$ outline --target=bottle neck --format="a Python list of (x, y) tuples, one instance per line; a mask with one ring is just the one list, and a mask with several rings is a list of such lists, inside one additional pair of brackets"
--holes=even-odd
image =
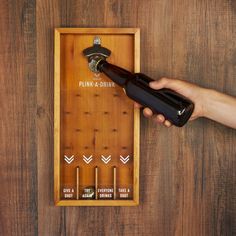
[(132, 79), (136, 76), (134, 74), (122, 68), (109, 63), (105, 60), (100, 60), (97, 65), (97, 70), (104, 73), (105, 74), (113, 81), (117, 84), (123, 88), (128, 81), (128, 80)]

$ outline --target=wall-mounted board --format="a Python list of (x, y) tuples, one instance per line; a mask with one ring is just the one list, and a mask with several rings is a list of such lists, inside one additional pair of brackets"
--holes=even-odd
[(99, 36), (102, 45), (112, 51), (108, 61), (134, 72), (140, 72), (140, 31), (136, 28), (56, 28), (55, 33), (55, 78), (54, 101), (54, 194), (55, 204), (59, 206), (130, 206), (139, 204), (139, 147), (140, 119), (139, 109), (135, 108), (132, 101), (124, 94), (123, 89), (116, 85), (108, 78), (104, 74), (91, 72), (88, 67), (88, 63), (82, 52), (86, 48), (92, 46), (94, 37)]

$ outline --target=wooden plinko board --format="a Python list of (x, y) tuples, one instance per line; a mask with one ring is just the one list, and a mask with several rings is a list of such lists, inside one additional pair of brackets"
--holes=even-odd
[(138, 205), (139, 199), (139, 110), (133, 107), (133, 103), (124, 93), (122, 89), (101, 73), (94, 73), (89, 70), (87, 61), (82, 52), (85, 48), (92, 46), (94, 37), (99, 36), (102, 46), (111, 50), (111, 56), (107, 59), (110, 63), (120, 66), (130, 71), (139, 72), (140, 66), (140, 33), (138, 28), (58, 28), (55, 32), (55, 83), (54, 106), (54, 188), (55, 204), (59, 206), (77, 206), (81, 205), (96, 206), (108, 205), (115, 206), (127, 206)]

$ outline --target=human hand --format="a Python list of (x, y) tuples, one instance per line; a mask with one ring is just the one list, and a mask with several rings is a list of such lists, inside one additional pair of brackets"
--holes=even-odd
[[(160, 80), (153, 81), (149, 83), (149, 86), (154, 89), (158, 90), (163, 88), (167, 88), (173, 90), (191, 100), (194, 104), (195, 105), (194, 110), (189, 120), (193, 120), (198, 118), (199, 117), (204, 116), (204, 101), (206, 89), (203, 88), (191, 83), (182, 80), (176, 79), (165, 78), (161, 78)], [(143, 110), (144, 117), (151, 118), (159, 124), (163, 124), (167, 127), (169, 127), (173, 124), (168, 120), (161, 114), (153, 114), (152, 110), (150, 108), (146, 107)], [(139, 108), (144, 107), (139, 104), (135, 102), (135, 107)]]

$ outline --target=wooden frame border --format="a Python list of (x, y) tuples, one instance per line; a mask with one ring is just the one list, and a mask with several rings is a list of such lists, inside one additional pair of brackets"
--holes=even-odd
[(127, 34), (134, 34), (134, 72), (140, 72), (140, 28), (55, 28), (54, 61), (54, 201), (56, 206), (135, 206), (139, 204), (139, 170), (140, 148), (140, 111), (138, 108), (134, 108), (134, 143), (133, 156), (134, 154), (133, 163), (134, 167), (133, 174), (133, 200), (60, 200), (60, 38), (61, 34)]

